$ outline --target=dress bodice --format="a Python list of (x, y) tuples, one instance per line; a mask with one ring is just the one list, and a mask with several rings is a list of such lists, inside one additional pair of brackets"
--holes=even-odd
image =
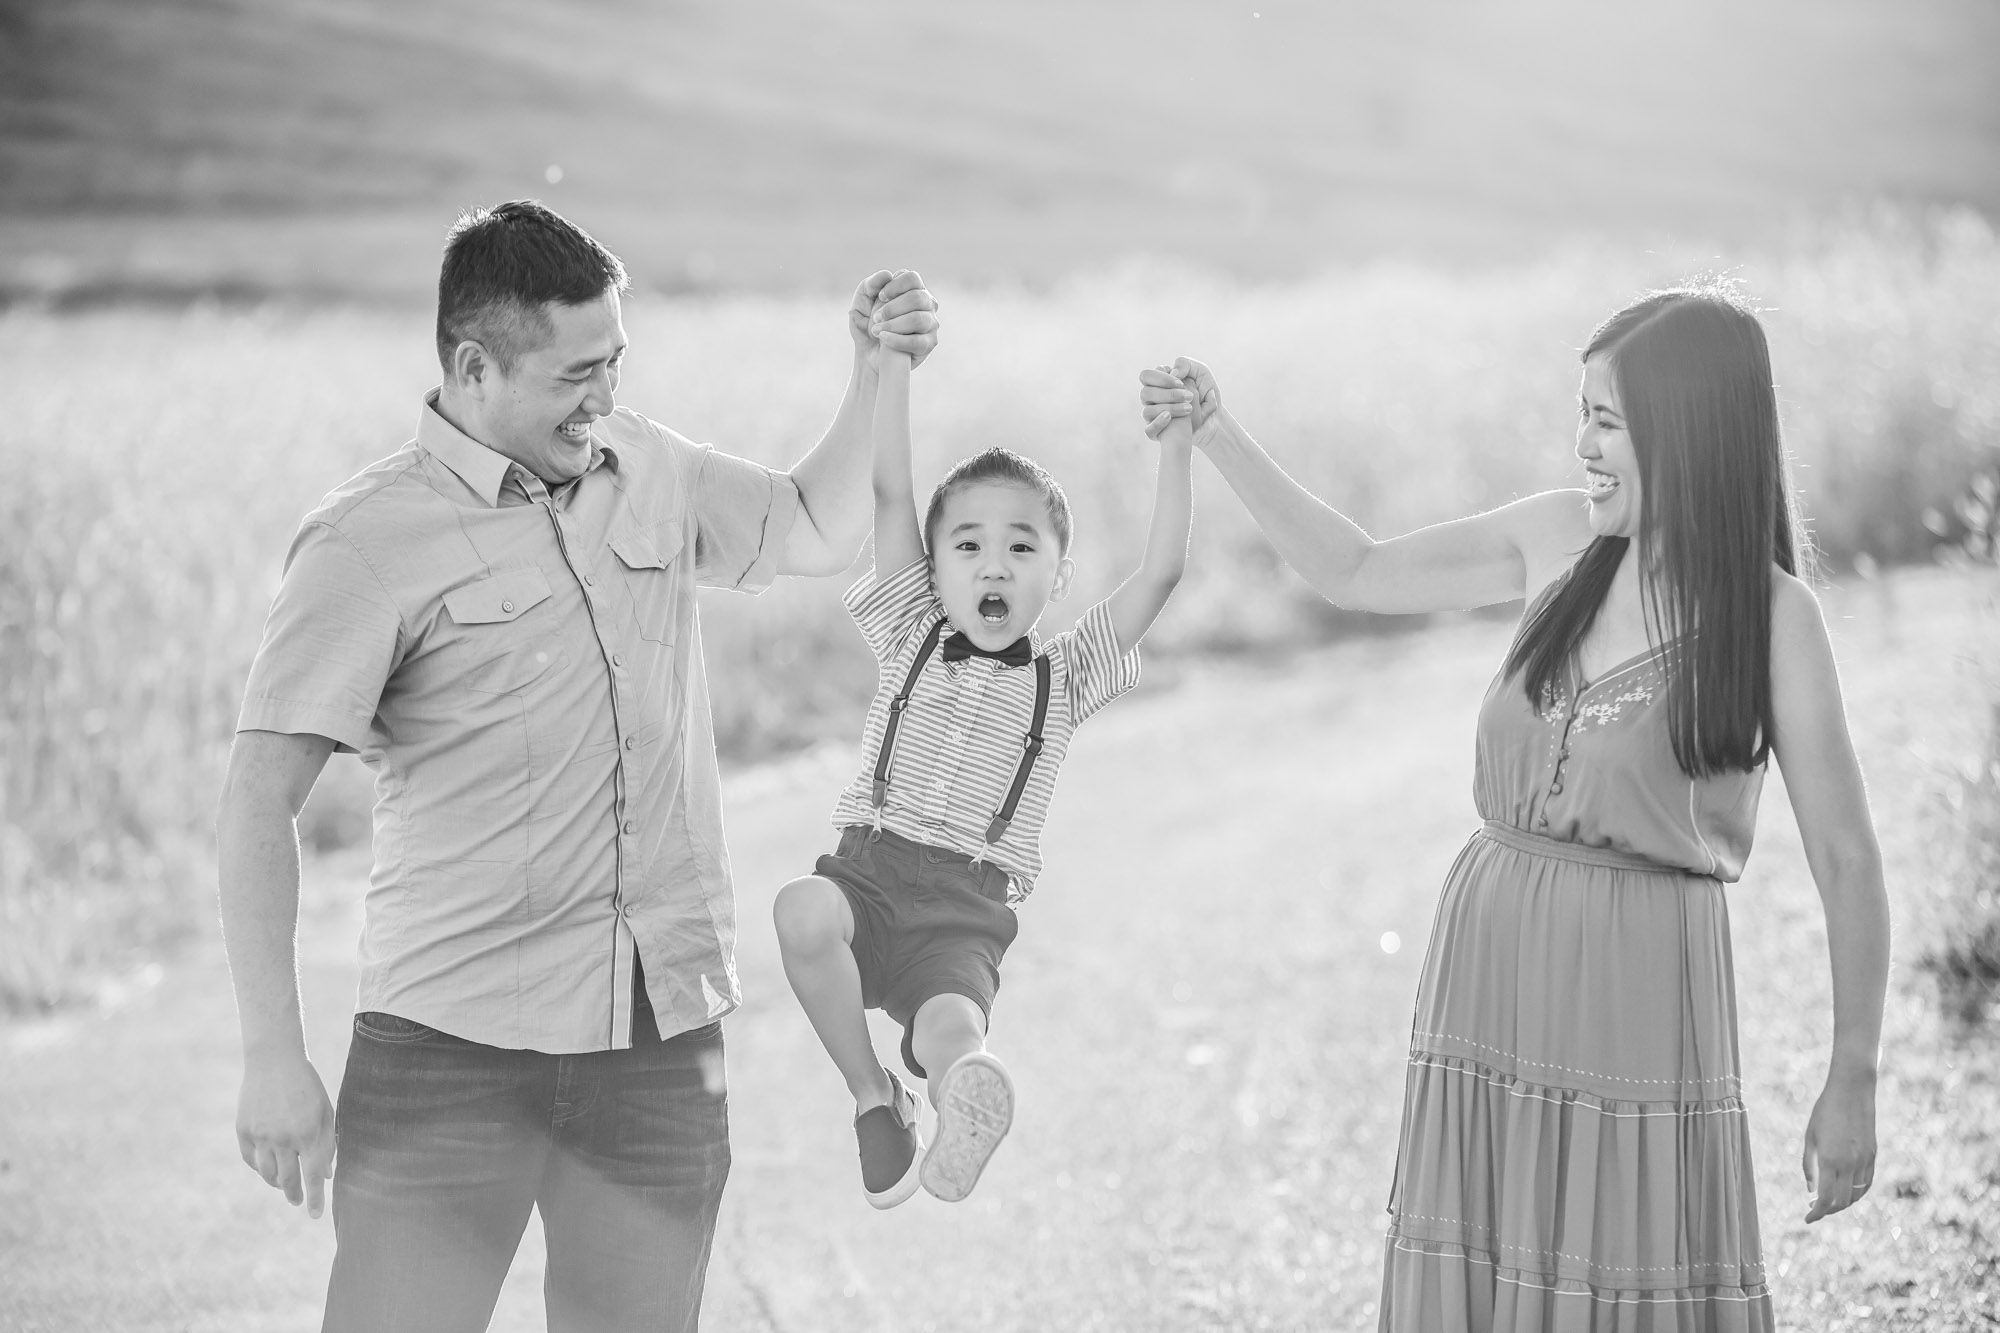
[(1474, 800), (1481, 816), (1545, 837), (1633, 854), (1658, 864), (1731, 882), (1739, 879), (1751, 845), (1764, 769), (1690, 779), (1675, 761), (1668, 724), (1665, 669), (1659, 650), (1653, 648), (1614, 667), (1585, 685), (1573, 665), (1565, 671), (1560, 688), (1538, 707), (1530, 701), (1518, 674), (1502, 671), (1490, 685), (1478, 717)]

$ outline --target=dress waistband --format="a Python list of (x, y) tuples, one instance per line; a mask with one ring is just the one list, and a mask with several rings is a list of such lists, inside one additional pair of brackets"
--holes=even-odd
[(1609, 868), (1685, 877), (1694, 873), (1681, 867), (1665, 865), (1634, 854), (1552, 838), (1532, 833), (1502, 821), (1488, 819), (1476, 836), (1483, 836), (1532, 855)]

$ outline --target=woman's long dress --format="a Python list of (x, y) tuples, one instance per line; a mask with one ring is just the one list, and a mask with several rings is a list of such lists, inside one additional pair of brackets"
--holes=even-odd
[(1731, 953), (1723, 884), (1738, 879), (1752, 838), (1762, 770), (1691, 781), (1674, 762), (1662, 664), (1649, 651), (1581, 687), (1573, 672), (1557, 697), (1532, 707), (1517, 676), (1495, 680), (1479, 713), (1475, 792), (1483, 825), (1460, 854), (1444, 889), (1417, 999), (1379, 1324), (1385, 1330), (1735, 1331), (1771, 1329), (1740, 1080)]

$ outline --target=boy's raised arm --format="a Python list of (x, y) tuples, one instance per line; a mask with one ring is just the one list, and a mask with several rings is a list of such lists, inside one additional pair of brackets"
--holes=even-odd
[(1191, 524), (1193, 432), (1189, 416), (1174, 416), (1158, 435), (1160, 450), (1154, 506), (1145, 552), (1139, 569), (1113, 592), (1108, 604), (1120, 651), (1129, 652), (1137, 646), (1166, 603), (1185, 569)]
[(880, 576), (905, 568), (924, 556), (923, 536), (919, 524), (913, 489), (909, 416), (910, 354), (883, 346), (879, 353), (879, 382), (873, 413), (873, 482), (875, 525), (875, 569)]

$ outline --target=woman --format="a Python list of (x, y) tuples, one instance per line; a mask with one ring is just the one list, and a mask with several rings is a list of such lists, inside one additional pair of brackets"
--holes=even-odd
[(1766, 756), (1778, 758), (1825, 910), (1834, 984), (1834, 1050), (1803, 1144), (1812, 1221), (1846, 1207), (1868, 1190), (1874, 1161), (1874, 1088), (1890, 934), (1880, 863), (1824, 622), (1798, 567), (1767, 344), (1755, 317), (1723, 291), (1679, 290), (1653, 294), (1606, 320), (1585, 351), (1576, 449), (1589, 483), (1379, 542), (1289, 478), (1224, 408), (1210, 371), (1195, 361), (1141, 375), (1149, 432), (1191, 412), (1198, 442), (1294, 568), (1334, 604), (1379, 612), (1418, 612), (1527, 598), (1527, 611), (1478, 717), (1475, 794), (1484, 821), (1449, 874), (1419, 985), (1379, 1323), (1384, 1330), (1583, 1329), (1761, 1330), (1771, 1328), (1741, 1090), (1724, 884), (1738, 879), (1749, 848)]

